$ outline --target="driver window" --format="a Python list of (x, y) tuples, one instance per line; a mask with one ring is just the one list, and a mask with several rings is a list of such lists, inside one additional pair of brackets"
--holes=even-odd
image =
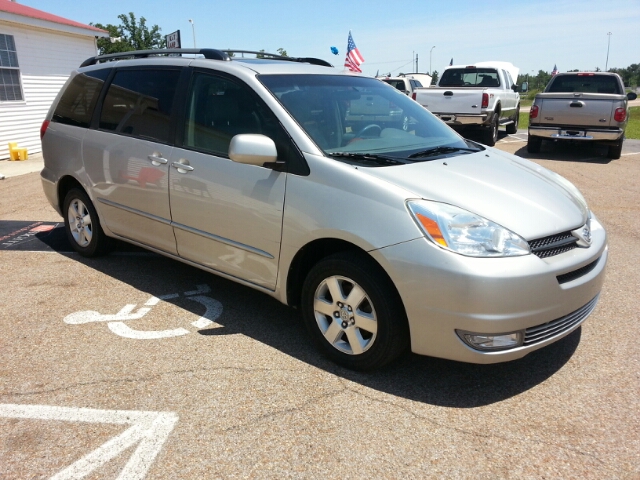
[(188, 97), (188, 108), (185, 125), (184, 146), (226, 157), (232, 137), (238, 134), (267, 134), (269, 121), (265, 117), (265, 110), (247, 87), (224, 78), (196, 72), (192, 80)]

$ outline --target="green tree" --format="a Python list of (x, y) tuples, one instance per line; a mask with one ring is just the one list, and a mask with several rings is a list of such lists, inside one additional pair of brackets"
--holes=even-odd
[(110, 38), (102, 38), (98, 39), (97, 44), (100, 54), (124, 52), (135, 50), (143, 50), (163, 48), (166, 44), (164, 37), (160, 34), (161, 28), (154, 24), (151, 28), (147, 27), (145, 18), (141, 16), (138, 21), (132, 11), (128, 15), (122, 14), (118, 16), (121, 22), (120, 25), (109, 24), (105, 25), (98, 23), (91, 25), (109, 31)]
[(278, 48), (277, 51), (279, 55), (284, 57), (288, 57), (287, 51), (282, 48)]
[(432, 73), (432, 78), (431, 85), (436, 85), (439, 79), (439, 75), (437, 70), (434, 70)]

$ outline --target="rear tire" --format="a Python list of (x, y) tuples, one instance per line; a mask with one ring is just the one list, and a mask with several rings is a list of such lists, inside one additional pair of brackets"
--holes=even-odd
[(409, 348), (409, 331), (404, 307), (394, 286), (377, 264), (364, 254), (356, 252), (342, 252), (323, 259), (311, 269), (304, 282), (301, 300), (302, 317), (313, 340), (324, 354), (336, 363), (353, 370), (368, 370), (378, 368), (392, 361)]
[(539, 153), (541, 148), (542, 140), (540, 137), (537, 137), (529, 135), (528, 137), (527, 146), (527, 151), (530, 153)]
[(494, 120), (489, 128), (485, 129), (484, 134), (484, 144), (488, 146), (494, 146), (498, 139), (499, 118), (499, 114), (500, 113), (496, 112)]
[(63, 210), (65, 226), (65, 230), (69, 241), (76, 252), (85, 257), (93, 257), (103, 255), (110, 251), (112, 244), (112, 240), (104, 234), (96, 211), (91, 201), (86, 193), (81, 188), (73, 188), (66, 194), (63, 206)]
[(518, 105), (514, 119), (514, 122), (510, 124), (506, 125), (506, 130), (507, 134), (513, 134), (517, 133), (519, 123), (520, 107), (519, 105)]
[(624, 140), (624, 136), (617, 145), (610, 145), (608, 149), (608, 152), (607, 157), (611, 159), (618, 159), (621, 157), (623, 144)]

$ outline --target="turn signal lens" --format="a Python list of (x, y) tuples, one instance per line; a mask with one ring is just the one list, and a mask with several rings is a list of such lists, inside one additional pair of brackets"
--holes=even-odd
[(482, 96), (482, 101), (481, 108), (488, 108), (489, 102), (489, 96), (487, 93), (483, 93)]
[(534, 119), (538, 117), (539, 111), (539, 106), (535, 105), (534, 104), (531, 108), (529, 117), (531, 118), (529, 119)]
[(614, 120), (617, 122), (624, 122), (626, 119), (626, 109), (624, 108), (617, 108), (615, 111), (614, 116)]
[(41, 126), (40, 133), (40, 134), (41, 141), (50, 123), (50, 121), (48, 120), (44, 120)]
[(433, 220), (419, 213), (416, 213), (416, 217), (420, 222), (426, 231), (431, 237), (435, 242), (445, 247), (448, 246), (446, 241), (436, 221)]

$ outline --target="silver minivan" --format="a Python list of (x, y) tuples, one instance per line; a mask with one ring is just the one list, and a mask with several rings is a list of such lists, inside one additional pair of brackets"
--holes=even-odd
[(407, 96), (381, 81), (336, 69), (323, 60), (222, 51), (189, 49), (131, 52), (91, 58), (73, 72), (48, 113), (41, 130), (45, 166), (41, 174), (44, 191), (51, 205), (63, 216), (68, 236), (78, 254), (93, 256), (107, 253), (114, 239), (123, 240), (257, 289), (299, 309), (312, 338), (329, 358), (351, 369), (378, 368), (409, 349), (415, 353), (473, 363), (490, 363), (514, 360), (570, 334), (594, 311), (603, 283), (608, 250), (606, 232), (578, 190), (569, 181), (529, 161), (464, 139)]

